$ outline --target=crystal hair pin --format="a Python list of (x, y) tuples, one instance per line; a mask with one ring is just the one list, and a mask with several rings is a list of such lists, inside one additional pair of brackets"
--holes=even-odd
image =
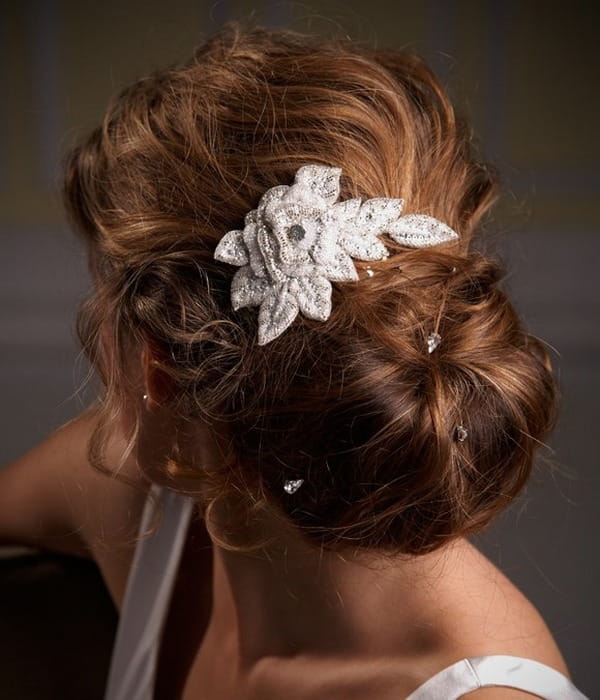
[(442, 339), (439, 333), (433, 332), (428, 335), (427, 342), (428, 353), (430, 354), (435, 351), (440, 344)]
[(461, 424), (456, 427), (456, 440), (459, 442), (464, 442), (467, 438), (469, 434), (467, 429)]
[(285, 492), (291, 495), (295, 493), (304, 483), (304, 479), (296, 479), (292, 480), (285, 480), (283, 487)]
[(331, 310), (332, 281), (359, 280), (352, 258), (368, 261), (383, 260), (389, 256), (389, 251), (377, 236), (385, 233), (402, 245), (418, 248), (433, 246), (457, 239), (459, 235), (444, 223), (430, 216), (419, 214), (401, 215), (405, 200), (392, 198), (350, 199), (339, 201), (341, 168), (308, 164), (299, 168), (293, 184), (272, 187), (263, 194), (257, 208), (246, 214), (244, 229), (228, 231), (218, 243), (214, 255), (217, 260), (240, 267), (233, 277), (231, 285), (231, 300), (234, 310), (249, 306), (259, 306), (258, 327), (258, 345), (266, 345), (288, 328), (300, 311), (307, 318), (324, 321), (329, 318)]

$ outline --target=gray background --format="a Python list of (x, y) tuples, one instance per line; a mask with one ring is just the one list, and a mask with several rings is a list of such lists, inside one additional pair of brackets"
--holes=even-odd
[(248, 19), (326, 33), (341, 33), (369, 43), (415, 49), (429, 60), (450, 90), (461, 110), (470, 115), (486, 157), (499, 167), (505, 178), (505, 192), (494, 223), (494, 243), (509, 261), (508, 285), (531, 330), (550, 344), (563, 394), (562, 418), (525, 494), (477, 542), (540, 609), (563, 651), (578, 686), (591, 697), (600, 697), (598, 568), (598, 528), (600, 352), (598, 273), (600, 242), (598, 227), (599, 100), (598, 15), (591, 3), (515, 2), (348, 2), (278, 3), (105, 0), (101, 3), (42, 0), (22, 2), (0, 4), (0, 242), (0, 389), (2, 397), (0, 463), (5, 465), (83, 409), (94, 386), (80, 387), (89, 370), (79, 353), (74, 334), (74, 315), (89, 283), (83, 251), (65, 224), (56, 189), (58, 159), (65, 148), (99, 121), (109, 96), (131, 79), (187, 55), (191, 48), (228, 18)]

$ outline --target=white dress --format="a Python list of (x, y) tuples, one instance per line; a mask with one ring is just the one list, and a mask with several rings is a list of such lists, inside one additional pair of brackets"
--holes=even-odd
[[(155, 485), (152, 490), (158, 501), (162, 503), (163, 515), (158, 530), (138, 543), (129, 576), (110, 667), (105, 700), (152, 700), (159, 643), (193, 508), (193, 500), (178, 493)], [(526, 691), (546, 700), (589, 700), (561, 673), (543, 664), (529, 659), (503, 655), (487, 655), (460, 660), (431, 677), (404, 700), (455, 700), (476, 689), (488, 686), (503, 686)], [(139, 531), (145, 531), (151, 523), (153, 512), (153, 500), (147, 499)]]

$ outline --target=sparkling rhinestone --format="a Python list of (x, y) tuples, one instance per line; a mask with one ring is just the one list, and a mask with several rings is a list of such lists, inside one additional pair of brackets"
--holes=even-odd
[(428, 353), (431, 354), (439, 345), (441, 341), (441, 336), (437, 333), (434, 332), (429, 334), (427, 341)]
[(305, 236), (305, 230), (302, 226), (298, 224), (294, 224), (289, 228), (288, 236), (290, 240), (298, 241), (302, 240)]
[(301, 487), (304, 482), (304, 479), (296, 479), (294, 480), (286, 480), (283, 487), (285, 492), (289, 494), (293, 494)]
[(458, 425), (456, 429), (456, 437), (457, 441), (462, 442), (464, 442), (468, 436), (468, 430), (462, 425)]

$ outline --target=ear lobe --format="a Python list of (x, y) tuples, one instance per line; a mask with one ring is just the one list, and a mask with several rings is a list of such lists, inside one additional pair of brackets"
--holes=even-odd
[(147, 340), (145, 345), (142, 350), (142, 363), (146, 393), (148, 397), (146, 403), (147, 409), (159, 408), (168, 402), (175, 394), (175, 383), (171, 376), (161, 368), (167, 364), (165, 353), (159, 349), (155, 342)]

